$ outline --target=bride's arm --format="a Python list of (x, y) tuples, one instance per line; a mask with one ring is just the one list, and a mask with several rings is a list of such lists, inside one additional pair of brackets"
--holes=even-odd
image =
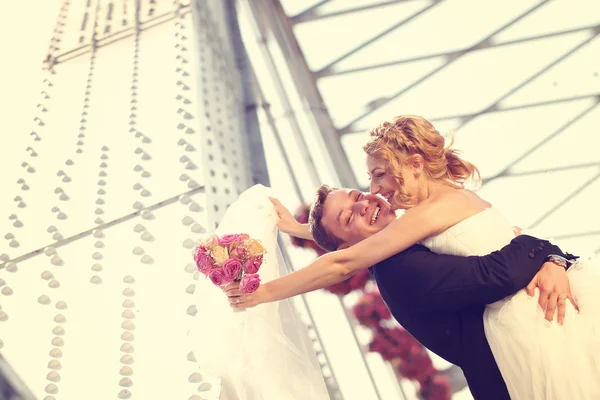
[(424, 202), (407, 211), (381, 231), (349, 248), (329, 253), (320, 257), (307, 267), (267, 283), (261, 286), (259, 296), (264, 296), (261, 302), (276, 301), (329, 286), (342, 281), (352, 276), (356, 273), (390, 257), (408, 248), (423, 239), (441, 232), (461, 221), (466, 217), (459, 212), (456, 212), (459, 199), (450, 197), (439, 201)]
[(280, 219), (277, 225), (279, 230), (292, 236), (297, 237), (302, 239), (313, 240), (312, 234), (310, 233), (309, 224), (302, 224), (297, 221), (291, 213), (278, 199), (271, 197), (269, 198), (275, 209)]

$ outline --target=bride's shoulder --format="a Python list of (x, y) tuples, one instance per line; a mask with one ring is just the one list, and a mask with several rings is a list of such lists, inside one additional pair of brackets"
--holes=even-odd
[(426, 201), (432, 204), (443, 204), (446, 206), (455, 206), (467, 203), (469, 199), (462, 191), (461, 189), (448, 188), (448, 189), (439, 190), (432, 194)]
[(447, 188), (447, 189), (437, 191), (428, 200), (434, 203), (443, 203), (447, 207), (472, 208), (490, 208), (491, 204), (470, 190), (466, 189)]

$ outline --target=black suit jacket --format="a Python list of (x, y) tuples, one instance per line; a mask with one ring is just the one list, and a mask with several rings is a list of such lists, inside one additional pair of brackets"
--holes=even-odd
[(435, 254), (423, 246), (416, 245), (370, 268), (371, 272), (375, 278), (383, 298), (394, 317), (411, 335), (426, 347), (446, 360), (462, 368), (473, 396), (478, 400), (510, 400), (506, 386), (499, 371), (484, 333), (483, 316), (485, 305), (497, 301), (526, 287), (540, 268), (549, 254), (565, 255), (558, 247), (544, 240), (522, 234), (501, 250), (482, 257), (461, 257)]

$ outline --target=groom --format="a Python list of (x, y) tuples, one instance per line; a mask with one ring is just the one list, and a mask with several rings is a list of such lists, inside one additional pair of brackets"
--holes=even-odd
[[(564, 257), (572, 258), (547, 241), (524, 235), (520, 235), (500, 251), (481, 257), (461, 257), (435, 254), (421, 245), (416, 245), (370, 268), (370, 272), (376, 279), (381, 295), (396, 320), (413, 336), (426, 347), (448, 361), (462, 368), (473, 396), (478, 400), (511, 400), (485, 336), (483, 321), (483, 313), (486, 305), (500, 300), (526, 287), (530, 295), (536, 285), (540, 290), (540, 305), (547, 310), (546, 318), (552, 320), (557, 302), (560, 319), (564, 316), (564, 298), (558, 294), (570, 294), (566, 270), (568, 263), (561, 267)], [(366, 228), (369, 224), (358, 221), (354, 226), (342, 225), (337, 216), (356, 196), (348, 196), (349, 189), (331, 189), (324, 185), (320, 189), (311, 215), (313, 219), (311, 229), (316, 242), (324, 248), (335, 249), (354, 244), (373, 234)], [(560, 256), (552, 262), (546, 262), (550, 255)], [(360, 201), (369, 202), (368, 197)]]

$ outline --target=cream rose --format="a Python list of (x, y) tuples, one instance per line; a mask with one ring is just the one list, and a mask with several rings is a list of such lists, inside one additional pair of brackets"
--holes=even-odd
[(261, 243), (257, 240), (253, 239), (248, 239), (244, 241), (244, 245), (245, 245), (248, 251), (250, 257), (256, 257), (261, 255), (264, 254), (265, 250)]
[(207, 240), (203, 243), (202, 242), (202, 246), (209, 250), (212, 250), (214, 247), (219, 245), (219, 240), (218, 236), (214, 235)]
[(220, 266), (229, 258), (229, 256), (227, 248), (220, 246), (215, 246), (211, 249), (210, 253), (216, 264)]

